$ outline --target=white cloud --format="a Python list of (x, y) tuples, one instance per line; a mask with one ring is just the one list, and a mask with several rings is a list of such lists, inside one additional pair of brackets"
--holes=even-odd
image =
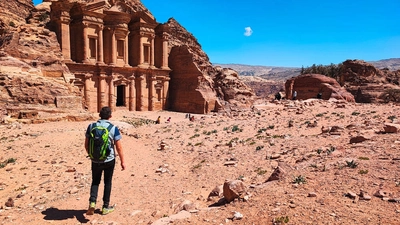
[(251, 28), (252, 27), (246, 27), (244, 28), (245, 30), (244, 35), (247, 36), (247, 37), (252, 35), (253, 31)]

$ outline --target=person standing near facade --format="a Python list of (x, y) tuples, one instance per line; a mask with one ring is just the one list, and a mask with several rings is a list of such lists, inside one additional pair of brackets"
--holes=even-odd
[(86, 132), (85, 147), (86, 151), (90, 156), (89, 149), (90, 148), (89, 144), (93, 127), (100, 126), (109, 129), (108, 135), (109, 147), (109, 155), (106, 156), (105, 160), (98, 160), (92, 159), (91, 165), (92, 175), (92, 182), (90, 192), (89, 204), (89, 208), (86, 213), (88, 215), (93, 215), (95, 210), (98, 192), (98, 190), (103, 172), (104, 172), (104, 182), (103, 205), (101, 213), (104, 215), (108, 214), (114, 211), (114, 207), (109, 205), (112, 185), (112, 179), (115, 165), (115, 161), (116, 153), (117, 152), (120, 158), (122, 170), (125, 170), (126, 166), (125, 164), (124, 157), (121, 140), (122, 136), (118, 128), (110, 123), (109, 119), (113, 116), (110, 107), (103, 107), (100, 111), (99, 115), (101, 119), (96, 122), (89, 125)]
[(293, 98), (291, 99), (296, 100), (297, 98), (297, 92), (295, 89), (292, 96)]
[(160, 124), (161, 122), (161, 116), (158, 116), (157, 120), (155, 122), (156, 124)]

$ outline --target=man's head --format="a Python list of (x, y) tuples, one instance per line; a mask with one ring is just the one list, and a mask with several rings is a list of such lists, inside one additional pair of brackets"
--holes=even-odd
[(105, 106), (107, 107), (103, 107), (100, 111), (99, 115), (101, 119), (106, 119), (106, 120), (110, 118), (111, 118), (112, 112), (110, 108), (111, 107)]

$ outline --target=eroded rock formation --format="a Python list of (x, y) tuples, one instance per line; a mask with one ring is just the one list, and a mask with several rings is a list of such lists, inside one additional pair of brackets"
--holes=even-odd
[(386, 93), (392, 90), (400, 89), (398, 85), (399, 85), (400, 75), (400, 70), (396, 71), (390, 71), (386, 69), (380, 70), (376, 68), (371, 64), (360, 60), (348, 60), (343, 63), (343, 67), (342, 72), (340, 78), (340, 85), (345, 86), (348, 91), (355, 96), (356, 102), (363, 103), (376, 103), (381, 102), (388, 101)]
[(297, 93), (297, 99), (302, 100), (312, 98), (317, 98), (318, 93), (322, 94), (321, 98), (326, 100), (332, 98), (354, 102), (354, 96), (347, 92), (345, 88), (341, 87), (338, 82), (334, 79), (323, 75), (317, 74), (305, 74), (290, 79), (286, 81), (285, 86), (285, 93), (288, 98), (291, 99), (295, 90)]
[[(177, 22), (175, 19), (171, 18), (166, 24), (169, 28), (169, 32), (171, 36), (171, 40), (169, 43), (171, 50), (169, 61), (169, 65), (172, 70), (170, 74), (171, 77), (169, 95), (170, 93), (170, 106), (172, 110), (179, 111), (187, 111), (195, 113), (207, 113), (211, 111), (216, 111), (223, 110), (228, 112), (236, 108), (248, 107), (253, 103), (255, 95), (253, 90), (243, 83), (236, 72), (230, 69), (224, 69), (220, 67), (213, 67), (207, 55), (202, 49), (196, 38)], [(178, 99), (186, 99), (186, 101), (181, 101)]]

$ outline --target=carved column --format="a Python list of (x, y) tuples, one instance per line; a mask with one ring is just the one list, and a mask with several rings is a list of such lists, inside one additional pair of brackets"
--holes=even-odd
[(111, 46), (111, 61), (110, 65), (116, 65), (117, 54), (116, 53), (116, 30), (115, 27), (112, 31)]
[(129, 32), (127, 32), (125, 39), (125, 44), (124, 59), (125, 65), (124, 65), (125, 67), (129, 66), (129, 57), (128, 53), (129, 49), (128, 40), (129, 42), (128, 36), (129, 38)]
[(71, 20), (70, 21), (70, 17), (69, 12), (63, 11), (61, 12), (60, 23), (60, 35), (61, 41), (60, 46), (61, 44), (61, 49), (65, 62), (71, 62), (70, 42), (70, 29), (69, 25)]
[(130, 82), (129, 85), (129, 111), (135, 111), (135, 105), (136, 98), (135, 94), (136, 90), (135, 83), (135, 78), (134, 73), (133, 75), (129, 77)]
[(88, 56), (88, 28), (89, 24), (87, 23), (83, 23), (83, 46), (84, 44), (83, 49), (83, 63), (89, 63)]
[(151, 45), (150, 49), (151, 47), (150, 51), (151, 49), (150, 55), (151, 53), (150, 58), (150, 66), (153, 67), (154, 67), (154, 57), (155, 59), (154, 50), (154, 38), (152, 38), (151, 41)]
[(144, 62), (144, 48), (141, 34), (140, 33), (139, 42), (139, 65), (142, 65)]
[(166, 36), (164, 36), (162, 41), (163, 41), (162, 58), (162, 69), (170, 69), (168, 65), (168, 40)]
[(105, 28), (101, 25), (99, 26), (98, 27), (98, 47), (97, 45), (98, 51), (97, 60), (97, 64), (104, 64), (104, 59), (103, 38), (103, 28)]
[(154, 82), (156, 79), (156, 77), (151, 75), (148, 78), (148, 109), (149, 111), (153, 111), (154, 109), (154, 95), (155, 91)]
[(100, 72), (99, 78), (98, 95), (98, 111), (103, 107), (108, 105), (106, 105), (105, 96), (105, 90), (106, 82), (105, 80), (107, 77), (104, 72)]
[(91, 110), (91, 108), (92, 104), (91, 106), (90, 89), (91, 89), (90, 85), (90, 81), (93, 76), (92, 74), (85, 74), (84, 87), (84, 96), (86, 104), (87, 107), (90, 112)]
[(167, 108), (166, 103), (167, 99), (166, 99), (168, 94), (169, 84), (170, 78), (168, 77), (166, 77), (163, 81), (162, 97), (162, 108), (165, 109)]
[(136, 110), (139, 111), (143, 111), (143, 83), (145, 79), (144, 75), (142, 75), (137, 77), (136, 78), (136, 86), (137, 84), (136, 93), (137, 93), (136, 98)]
[(114, 90), (115, 91), (113, 79), (113, 76), (109, 76), (108, 78), (109, 84), (109, 106), (113, 112), (114, 110), (115, 112), (116, 107), (115, 96)]

